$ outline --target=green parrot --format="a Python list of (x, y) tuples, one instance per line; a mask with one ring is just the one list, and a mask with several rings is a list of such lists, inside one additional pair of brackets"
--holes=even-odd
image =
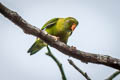
[[(67, 44), (68, 39), (69, 37), (72, 33), (78, 24), (78, 22), (75, 18), (71, 17), (66, 17), (68, 18), (54, 18), (50, 20), (46, 23), (45, 23), (41, 29), (41, 30), (45, 30), (47, 33), (52, 35), (58, 39), (66, 44)], [(35, 42), (28, 51), (28, 54), (29, 52), (31, 56), (32, 55), (39, 51), (40, 50), (44, 47), (47, 46), (47, 43), (46, 43), (39, 38), (37, 38)]]

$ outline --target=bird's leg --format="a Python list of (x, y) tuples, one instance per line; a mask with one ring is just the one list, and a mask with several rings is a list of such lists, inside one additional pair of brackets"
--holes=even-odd
[(76, 47), (72, 46), (69, 48), (74, 51), (75, 49), (76, 51)]
[(52, 36), (55, 40), (56, 41), (60, 40), (60, 37), (54, 36)]

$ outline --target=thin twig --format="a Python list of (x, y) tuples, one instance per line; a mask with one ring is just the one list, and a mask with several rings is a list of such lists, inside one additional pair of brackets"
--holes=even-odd
[(120, 71), (117, 71), (115, 72), (106, 79), (107, 80), (113, 80), (116, 76), (120, 74)]
[(91, 80), (89, 76), (88, 77), (87, 73), (83, 72), (81, 69), (76, 66), (72, 60), (68, 59), (69, 64), (71, 65), (79, 72), (88, 80)]
[(111, 67), (115, 69), (116, 69), (120, 70), (120, 59), (115, 58), (107, 55), (103, 55), (91, 53), (78, 50), (79, 49), (71, 49), (73, 48), (69, 46), (58, 40), (56, 42), (56, 40), (53, 36), (48, 34), (36, 27), (30, 24), (26, 21), (17, 13), (11, 10), (6, 7), (1, 3), (0, 4), (0, 13), (14, 23), (20, 27), (24, 32), (28, 34), (33, 35), (40, 38), (44, 41), (49, 45), (55, 48), (60, 51), (64, 54), (80, 60), (83, 62), (87, 63), (91, 62), (90, 63), (100, 64)]
[(48, 52), (45, 54), (51, 57), (56, 63), (58, 66), (62, 76), (62, 80), (67, 80), (63, 69), (62, 65), (59, 61), (52, 53), (48, 46), (47, 47)]

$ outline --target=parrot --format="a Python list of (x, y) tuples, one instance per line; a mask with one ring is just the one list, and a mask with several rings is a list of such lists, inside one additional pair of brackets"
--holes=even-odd
[[(71, 17), (68, 17), (64, 18), (53, 18), (45, 23), (41, 29), (42, 30), (44, 30), (49, 34), (53, 36), (58, 40), (59, 40), (64, 43), (67, 44), (68, 39), (71, 35), (72, 33), (75, 29), (78, 24), (78, 22), (75, 18)], [(35, 42), (31, 47), (30, 49), (29, 47), (28, 54), (29, 52), (31, 56), (32, 55), (36, 53), (44, 47), (49, 45), (48, 44), (44, 42), (44, 41), (39, 38), (38, 39), (37, 37)]]

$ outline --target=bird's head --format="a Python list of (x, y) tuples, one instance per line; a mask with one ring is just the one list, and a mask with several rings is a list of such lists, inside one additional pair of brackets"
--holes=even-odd
[(73, 32), (77, 25), (78, 25), (78, 21), (74, 18), (72, 17), (68, 17), (66, 18), (65, 19), (65, 27), (68, 31), (69, 30)]

